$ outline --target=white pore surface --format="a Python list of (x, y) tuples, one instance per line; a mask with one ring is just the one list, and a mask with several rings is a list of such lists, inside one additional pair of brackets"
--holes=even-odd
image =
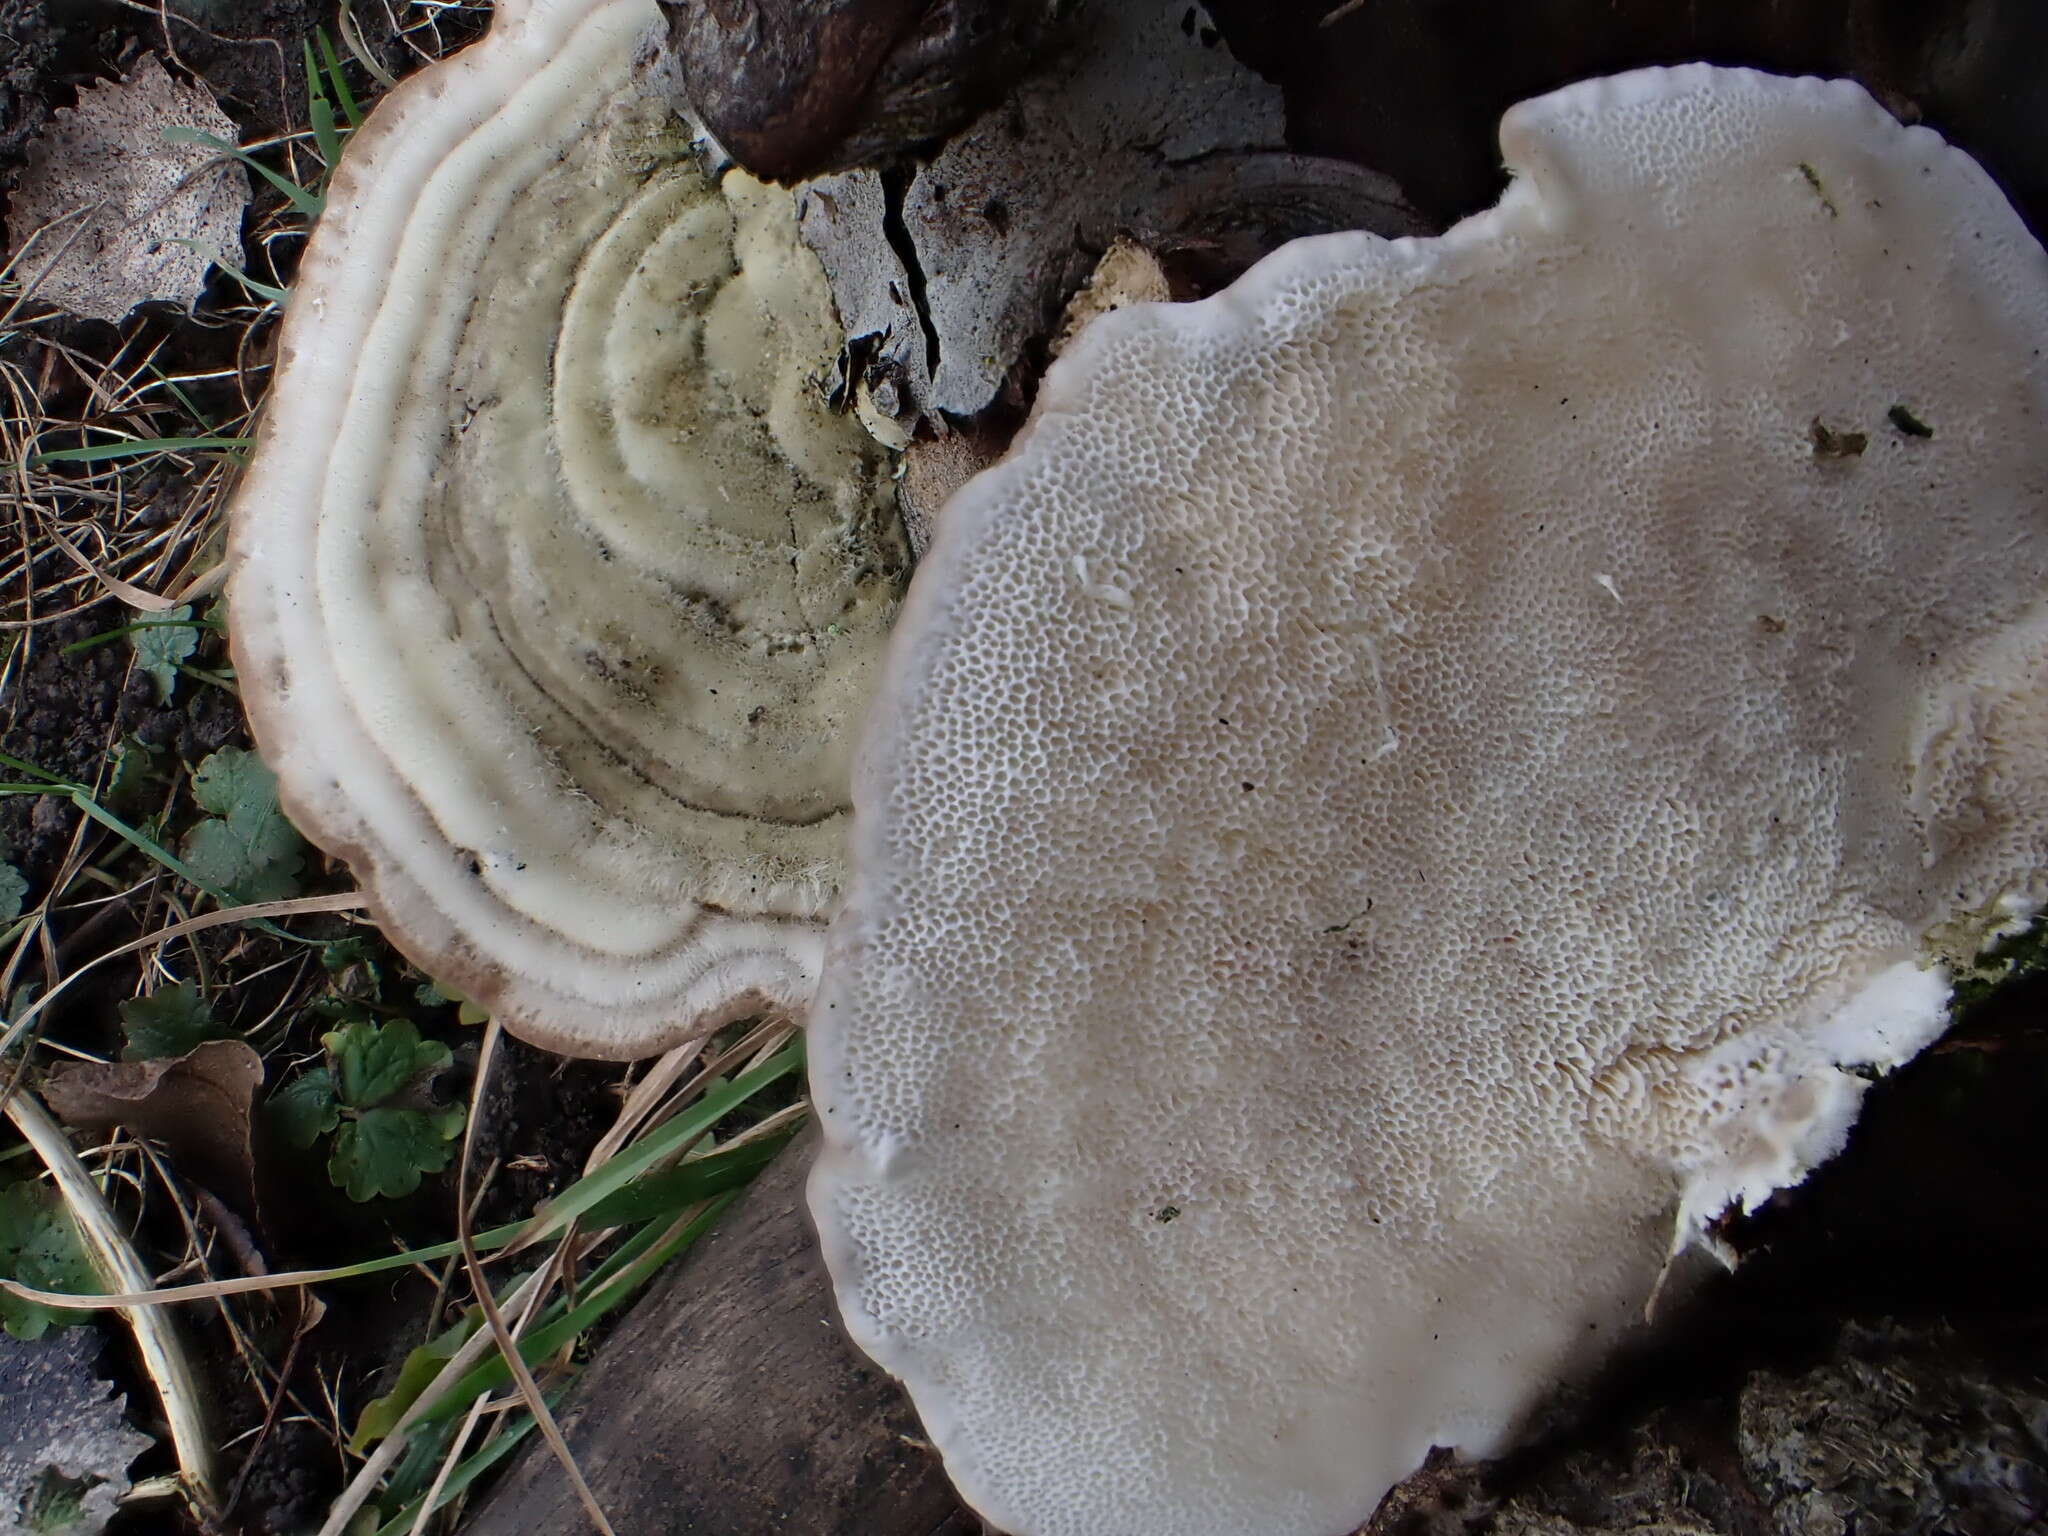
[(825, 909), (837, 897), (851, 723), (864, 704), (907, 561), (884, 456), (819, 394), (841, 341), (818, 261), (797, 242), (792, 199), (740, 176), (710, 181), (641, 62), (654, 0), (536, 0), (501, 5), (488, 39), (393, 92), (350, 145), (301, 274), (261, 446), (235, 511), (234, 640), (258, 735), (295, 821), (354, 865), (397, 943), (533, 1041), (582, 1054), (635, 1056), (762, 999), (801, 1006), (814, 986)]
[(1053, 370), (1013, 456), (957, 494), (911, 590), (856, 781), (853, 874), (813, 1019), (813, 1085), (830, 1141), (812, 1195), (849, 1328), (904, 1380), (961, 1490), (998, 1527), (1027, 1536), (1323, 1536), (1352, 1529), (1434, 1443), (1491, 1453), (1552, 1383), (1588, 1368), (1637, 1320), (1668, 1256), (1706, 1217), (1798, 1179), (1846, 1135), (1863, 1083), (1844, 1066), (1899, 1062), (1940, 1028), (1949, 979), (1921, 962), (1933, 927), (1960, 916), (1969, 943), (2041, 902), (2048, 827), (2047, 260), (1981, 169), (1928, 130), (1901, 128), (1855, 86), (1692, 67), (1591, 82), (1515, 108), (1501, 135), (1516, 181), (1500, 206), (1431, 241), (1337, 235), (1291, 245), (1207, 303), (1133, 308), (1096, 322)]

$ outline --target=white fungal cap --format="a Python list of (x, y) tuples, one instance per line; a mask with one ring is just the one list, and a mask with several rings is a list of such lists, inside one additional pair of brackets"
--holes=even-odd
[(862, 707), (907, 562), (884, 456), (820, 395), (841, 340), (818, 262), (798, 241), (791, 198), (737, 175), (710, 180), (646, 70), (654, 0), (507, 0), (485, 41), (399, 87), (352, 140), (299, 277), (261, 444), (234, 511), (233, 636), (254, 725), (294, 820), (353, 865), (398, 944), (536, 1043), (588, 1055), (635, 1056), (750, 1007), (808, 1001), (836, 886), (845, 815), (846, 725)]
[(1429, 241), (1334, 235), (1287, 246), (1214, 300), (1106, 316), (1053, 369), (1013, 455), (956, 495), (909, 596), (856, 779), (852, 877), (813, 1017), (813, 1083), (829, 1141), (811, 1195), (850, 1330), (911, 1392), (960, 1489), (995, 1525), (1023, 1536), (1325, 1536), (1352, 1529), (1433, 1444), (1493, 1452), (1552, 1383), (1591, 1367), (1640, 1315), (1671, 1253), (1724, 1207), (1797, 1181), (1847, 1134), (1864, 1082), (1848, 1068), (1898, 1063), (1940, 1030), (1949, 980), (1929, 949), (1958, 917), (1965, 951), (2042, 902), (2048, 831), (2048, 261), (1979, 167), (1926, 130), (1901, 128), (1854, 85), (1691, 67), (1590, 82), (1515, 108), (1501, 134), (1514, 182), (1499, 207)]

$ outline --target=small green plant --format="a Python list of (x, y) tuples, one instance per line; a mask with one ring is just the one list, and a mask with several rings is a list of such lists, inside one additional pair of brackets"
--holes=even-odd
[(187, 622), (193, 615), (189, 604), (168, 610), (159, 621), (142, 621), (128, 627), (128, 638), (134, 654), (136, 666), (153, 680), (159, 705), (169, 704), (175, 693), (180, 664), (188, 660), (199, 647), (199, 628)]
[(123, 735), (113, 749), (104, 794), (105, 801), (117, 811), (130, 809), (143, 804), (163, 782), (167, 755), (164, 750), (148, 743), (132, 733)]
[(339, 157), (346, 134), (360, 126), (364, 115), (348, 84), (338, 54), (324, 28), (317, 28), (314, 39), (302, 43), (308, 91), (308, 120), (323, 166), (317, 186), (324, 192), (325, 183)]
[(185, 861), (201, 880), (251, 902), (283, 899), (298, 895), (306, 845), (278, 807), (275, 775), (251, 751), (227, 746), (207, 757), (193, 773), (192, 798), (209, 815), (189, 832), (184, 849)]
[[(79, 1294), (95, 1293), (102, 1287), (68, 1211), (54, 1190), (35, 1180), (24, 1180), (0, 1188), (0, 1275), (35, 1288)], [(11, 1336), (24, 1340), (37, 1340), (51, 1327), (89, 1321), (91, 1312), (59, 1310), (0, 1291), (0, 1323)]]
[(124, 1036), (122, 1060), (140, 1060), (183, 1057), (207, 1041), (226, 1037), (230, 1032), (214, 1018), (209, 1007), (191, 981), (181, 981), (144, 996), (123, 1001), (119, 1006)]
[(451, 1064), (447, 1047), (421, 1038), (412, 1021), (400, 1018), (383, 1025), (359, 1018), (321, 1036), (328, 1065), (302, 1073), (270, 1101), (273, 1124), (288, 1143), (308, 1151), (324, 1136), (333, 1136), (327, 1168), (331, 1181), (358, 1202), (413, 1193), (424, 1175), (446, 1169), (465, 1118), (463, 1108), (433, 1104), (428, 1096), (432, 1079)]

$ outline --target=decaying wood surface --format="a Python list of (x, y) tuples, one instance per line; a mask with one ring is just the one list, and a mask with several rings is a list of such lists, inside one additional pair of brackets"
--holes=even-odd
[(1213, 0), (1208, 9), (1235, 55), (1284, 88), (1289, 146), (1302, 153), (1348, 159), (1394, 177), (1415, 208), (1445, 222), (1488, 207), (1501, 189), (1497, 128), (1501, 112), (1514, 102), (1590, 76), (1650, 65), (1702, 60), (1786, 72), (1852, 76), (1908, 121), (1922, 120), (1981, 160), (2040, 235), (2048, 224), (2048, 72), (2039, 64), (2048, 46), (2048, 8), (2030, 0), (1616, 0)]
[(692, 108), (725, 149), (753, 174), (769, 180), (792, 181), (830, 171), (883, 164), (959, 128), (997, 102), (1059, 36), (1069, 8), (1055, 0), (953, 0), (938, 6), (919, 0), (661, 0)]
[[(697, 1247), (658, 1278), (584, 1370), (557, 1416), (584, 1475), (621, 1536), (980, 1536), (983, 1526), (958, 1503), (901, 1389), (845, 1340), (801, 1192), (816, 1140), (807, 1133), (781, 1155)], [(544, 1446), (533, 1440), (464, 1527), (469, 1536), (567, 1535), (590, 1528), (565, 1475)]]

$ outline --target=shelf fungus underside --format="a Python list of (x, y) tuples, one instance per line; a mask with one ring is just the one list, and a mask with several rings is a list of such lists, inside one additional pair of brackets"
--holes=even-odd
[(1952, 967), (2048, 897), (2048, 261), (1982, 169), (1927, 130), (1900, 127), (1855, 85), (1690, 67), (1585, 83), (1513, 109), (1501, 133), (1513, 180), (1500, 205), (1429, 241), (1336, 234), (1287, 245), (1213, 299), (1106, 315), (1051, 367), (1011, 455), (952, 497), (907, 600), (855, 780), (850, 879), (810, 1029), (813, 1090), (827, 1136), (811, 1198), (849, 1329), (906, 1384), (957, 1485), (1012, 1536), (1327, 1536), (1354, 1529), (1435, 1444), (1488, 1455), (1554, 1386), (1593, 1367), (1641, 1318), (1675, 1254), (1840, 1148), (1868, 1082), (1940, 1032)]

